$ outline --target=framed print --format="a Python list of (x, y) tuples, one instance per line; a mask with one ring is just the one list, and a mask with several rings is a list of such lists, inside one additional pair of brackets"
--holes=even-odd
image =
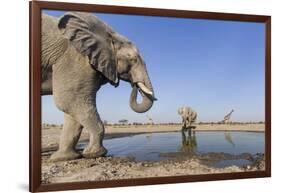
[(271, 16), (161, 9), (36, 1), (30, 1), (30, 192), (126, 186), (218, 180), (266, 177), (271, 177)]

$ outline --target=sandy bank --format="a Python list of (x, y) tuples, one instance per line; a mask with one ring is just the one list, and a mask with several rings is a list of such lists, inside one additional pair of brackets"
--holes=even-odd
[(191, 157), (182, 159), (159, 161), (155, 162), (151, 161), (137, 162), (132, 159), (127, 157), (123, 158), (117, 157), (103, 157), (95, 159), (81, 159), (70, 161), (59, 162), (53, 163), (48, 161), (49, 156), (44, 156), (42, 159), (42, 183), (49, 183), (71, 182), (86, 181), (93, 181), (112, 180), (123, 179), (144, 178), (151, 177), (172, 176), (191, 175), (204, 174), (227, 173), (264, 170), (264, 157), (259, 157), (254, 160), (251, 165), (246, 165), (242, 167), (232, 166), (221, 168), (215, 168), (201, 162), (207, 157)]
[[(107, 126), (106, 129), (106, 133), (132, 133), (136, 132), (137, 133), (141, 132), (139, 133), (145, 132), (143, 133), (156, 132), (166, 132), (179, 131), (181, 130), (181, 126), (180, 124), (168, 125), (157, 124), (155, 125), (134, 125), (114, 126)], [(206, 124), (198, 125), (197, 123), (196, 127), (196, 131), (241, 131), (260, 132), (264, 132), (265, 126), (264, 124)]]

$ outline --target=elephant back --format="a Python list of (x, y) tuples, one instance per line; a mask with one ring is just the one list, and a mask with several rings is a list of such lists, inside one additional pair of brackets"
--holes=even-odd
[(54, 35), (61, 35), (61, 34), (58, 28), (58, 20), (54, 17), (44, 14), (42, 14), (41, 26), (41, 30), (42, 36), (47, 35), (51, 36)]

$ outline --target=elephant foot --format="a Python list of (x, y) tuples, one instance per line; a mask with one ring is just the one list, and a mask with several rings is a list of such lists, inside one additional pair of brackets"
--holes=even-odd
[(59, 151), (57, 151), (53, 154), (52, 155), (50, 158), (50, 161), (54, 162), (61, 161), (65, 161), (77, 159), (82, 157), (81, 154), (78, 153), (73, 150), (68, 150), (70, 151), (63, 151), (65, 152)]
[(83, 157), (88, 158), (95, 158), (105, 156), (107, 154), (107, 150), (103, 147), (101, 147), (98, 149), (90, 147), (86, 147), (83, 152)]

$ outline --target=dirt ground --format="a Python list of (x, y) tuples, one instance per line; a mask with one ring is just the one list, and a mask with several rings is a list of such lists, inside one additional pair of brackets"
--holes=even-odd
[(241, 167), (233, 166), (222, 168), (215, 168), (207, 164), (209, 163), (204, 163), (205, 156), (198, 158), (195, 157), (191, 158), (157, 161), (148, 161), (136, 162), (133, 158), (127, 157), (122, 158), (120, 157), (104, 157), (93, 159), (81, 159), (70, 161), (59, 162), (53, 163), (48, 160), (50, 156), (42, 156), (42, 183), (56, 183), (69, 182), (113, 180), (122, 179), (145, 178), (150, 177), (173, 176), (205, 174), (226, 173), (264, 170), (264, 159), (263, 155), (258, 155), (251, 165)]
[[(165, 176), (173, 176), (188, 175), (203, 174), (224, 173), (265, 170), (264, 154), (259, 154), (255, 155), (245, 154), (236, 156), (223, 153), (208, 153), (203, 155), (189, 156), (182, 154), (182, 156), (167, 153), (165, 156), (169, 157), (169, 159), (160, 161), (137, 161), (130, 157), (104, 157), (93, 159), (88, 159), (82, 158), (77, 160), (57, 162), (54, 163), (49, 161), (50, 154), (54, 152), (58, 146), (59, 137), (61, 130), (61, 126), (47, 125), (43, 125), (42, 134), (42, 183), (56, 183), (67, 182), (90, 181), (97, 181), (123, 179), (141, 178)], [(105, 139), (153, 132), (166, 132), (179, 131), (180, 125), (149, 125), (145, 126), (142, 125), (138, 126), (114, 126), (106, 127), (106, 132)], [(196, 130), (205, 131), (243, 131), (264, 132), (264, 124), (223, 125), (198, 125)], [(230, 159), (245, 159), (250, 161), (250, 164), (239, 167), (237, 166), (232, 166), (221, 168), (214, 167), (213, 163), (219, 160), (228, 160)], [(88, 135), (84, 129), (79, 141), (87, 141)]]

